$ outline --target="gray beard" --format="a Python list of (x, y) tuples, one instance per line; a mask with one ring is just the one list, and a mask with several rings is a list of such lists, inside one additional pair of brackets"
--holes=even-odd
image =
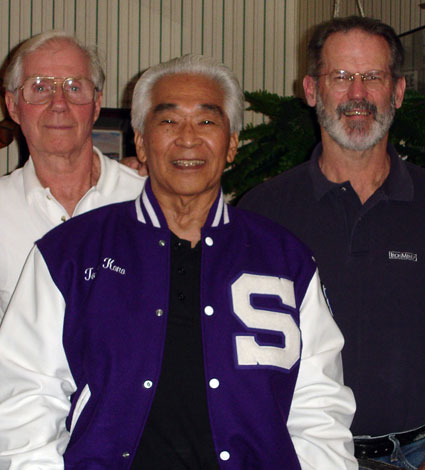
[[(393, 120), (395, 113), (395, 97), (394, 92), (391, 98), (389, 109), (383, 113), (379, 113), (375, 105), (365, 100), (356, 101), (352, 100), (339, 105), (336, 109), (336, 116), (327, 113), (319, 92), (317, 94), (316, 111), (319, 123), (328, 133), (332, 139), (345, 149), (359, 151), (365, 151), (375, 146), (388, 132)], [(372, 112), (374, 119), (373, 123), (369, 128), (362, 122), (354, 121), (348, 124), (348, 128), (343, 123), (341, 119), (344, 112), (356, 109), (360, 108)]]

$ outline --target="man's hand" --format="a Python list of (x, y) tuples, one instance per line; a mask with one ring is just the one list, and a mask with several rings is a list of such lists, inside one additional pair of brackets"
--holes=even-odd
[(148, 174), (148, 170), (146, 165), (138, 160), (136, 156), (133, 156), (129, 157), (125, 157), (119, 162), (131, 168), (136, 170), (140, 176), (147, 176)]

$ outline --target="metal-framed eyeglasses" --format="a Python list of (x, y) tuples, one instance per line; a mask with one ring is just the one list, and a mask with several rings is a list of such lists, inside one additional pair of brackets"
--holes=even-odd
[(354, 73), (343, 70), (334, 70), (328, 73), (319, 75), (317, 77), (326, 77), (328, 84), (337, 91), (346, 91), (354, 80), (356, 76), (359, 76), (368, 90), (376, 90), (382, 88), (387, 82), (388, 77), (392, 74), (381, 70), (374, 70), (363, 73), (359, 72)]
[(49, 103), (56, 91), (57, 84), (61, 84), (63, 93), (66, 100), (70, 103), (78, 105), (84, 105), (93, 102), (96, 93), (96, 89), (92, 81), (83, 77), (79, 78), (71, 77), (64, 78), (58, 77), (52, 77), (34, 76), (25, 79), (22, 86), (19, 88), (22, 92), (23, 99), (27, 104), (40, 105)]

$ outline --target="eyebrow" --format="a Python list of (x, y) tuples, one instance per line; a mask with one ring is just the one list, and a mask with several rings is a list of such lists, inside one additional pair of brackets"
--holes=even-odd
[(177, 105), (170, 103), (160, 103), (160, 104), (156, 106), (153, 110), (153, 114), (158, 113), (165, 110), (173, 109), (177, 107)]
[(223, 118), (224, 114), (224, 113), (221, 107), (217, 105), (211, 104), (205, 103), (207, 104), (200, 104), (201, 108), (209, 110), (222, 116)]
[[(217, 105), (213, 104), (205, 103), (206, 104), (201, 104), (198, 106), (202, 109), (205, 109), (213, 112), (218, 114), (223, 117), (224, 113), (221, 107)], [(173, 103), (160, 103), (153, 109), (153, 113), (155, 114), (166, 110), (175, 109), (179, 106)]]

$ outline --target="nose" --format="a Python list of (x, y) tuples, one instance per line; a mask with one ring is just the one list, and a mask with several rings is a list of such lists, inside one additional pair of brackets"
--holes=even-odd
[(199, 136), (195, 126), (192, 122), (183, 122), (179, 127), (179, 131), (178, 136), (176, 140), (176, 144), (181, 146), (188, 147), (192, 147), (197, 145), (202, 142)]
[(367, 94), (367, 91), (366, 84), (363, 80), (361, 76), (362, 75), (354, 75), (352, 81), (351, 79), (350, 85), (348, 89), (348, 95), (350, 99), (360, 99), (364, 98)]
[(67, 108), (68, 104), (61, 83), (56, 83), (54, 92), (51, 99), (50, 105), (52, 110), (60, 112)]

